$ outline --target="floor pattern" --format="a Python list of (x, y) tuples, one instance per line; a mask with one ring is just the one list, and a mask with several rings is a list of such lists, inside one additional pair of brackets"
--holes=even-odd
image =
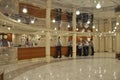
[(116, 59), (114, 54), (112, 53), (98, 53), (100, 54), (95, 54), (95, 57), (91, 56), (83, 57), (85, 56), (79, 57), (75, 58), (77, 59), (73, 59), (70, 57), (64, 57), (61, 59), (57, 58), (57, 59), (52, 58), (52, 62), (51, 63), (47, 63), (43, 60), (28, 60), (20, 61), (16, 63), (12, 64), (8, 64), (0, 66), (0, 67), (4, 73), (4, 80), (120, 80), (119, 73), (120, 75), (120, 69), (119, 71), (120, 65), (120, 61)]

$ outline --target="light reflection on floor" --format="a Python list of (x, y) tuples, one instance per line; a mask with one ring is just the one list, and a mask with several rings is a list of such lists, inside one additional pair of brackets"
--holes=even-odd
[(120, 65), (120, 61), (118, 61), (114, 59), (106, 59), (103, 58), (99, 59), (85, 59), (71, 60), (58, 62), (44, 65), (28, 71), (15, 78), (14, 80), (120, 80), (119, 73), (120, 75), (120, 69), (119, 71)]
[[(119, 73), (120, 75), (120, 69), (119, 71), (120, 65), (120, 61), (116, 59), (115, 58), (114, 54), (110, 53), (98, 53), (100, 54), (95, 54), (95, 56), (94, 57), (90, 56), (84, 57), (77, 57), (77, 59), (73, 59), (64, 57), (61, 59), (52, 59), (53, 62), (48, 64), (48, 63), (43, 62), (38, 60), (20, 62), (16, 64), (11, 64), (6, 66), (5, 73), (5, 80), (120, 80)], [(13, 67), (14, 65), (14, 69)]]

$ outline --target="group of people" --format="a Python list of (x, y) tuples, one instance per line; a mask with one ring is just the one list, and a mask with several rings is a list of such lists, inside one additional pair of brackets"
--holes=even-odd
[(77, 47), (77, 55), (80, 56), (86, 56), (90, 55), (93, 56), (94, 54), (94, 49), (93, 40), (92, 39), (89, 41), (85, 40), (82, 42), (83, 41), (78, 42)]
[[(79, 41), (77, 44), (76, 49), (77, 47), (76, 54), (76, 55), (81, 56), (86, 56), (90, 55), (93, 56), (94, 54), (94, 49), (93, 40), (92, 39), (89, 41), (85, 40), (83, 41)], [(55, 58), (59, 58), (57, 57), (61, 58), (62, 56), (62, 52), (61, 51), (62, 45), (60, 37), (58, 37), (58, 39), (56, 47), (56, 53)], [(73, 51), (72, 46), (72, 41), (69, 41), (68, 44), (68, 49), (66, 57), (67, 57), (71, 56), (71, 58), (73, 54), (72, 51), (73, 53), (72, 49)]]

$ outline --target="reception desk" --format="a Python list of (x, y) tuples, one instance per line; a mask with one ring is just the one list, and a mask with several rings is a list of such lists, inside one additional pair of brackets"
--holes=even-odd
[(18, 48), (18, 60), (28, 59), (37, 58), (45, 57), (45, 47), (29, 47), (27, 48)]
[[(18, 55), (18, 60), (28, 59), (37, 58), (41, 58), (46, 56), (45, 47), (29, 47), (27, 48), (18, 48), (18, 53), (17, 57)], [(56, 47), (51, 47), (50, 50), (50, 56), (55, 56), (56, 52)], [(62, 55), (66, 55), (67, 53), (67, 48), (68, 50), (67, 46), (63, 46), (62, 49)]]

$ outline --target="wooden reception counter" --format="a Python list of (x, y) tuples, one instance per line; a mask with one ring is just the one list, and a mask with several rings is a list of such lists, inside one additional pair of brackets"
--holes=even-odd
[(18, 60), (26, 59), (30, 59), (35, 58), (45, 57), (45, 48), (43, 47), (29, 47), (27, 48), (18, 48)]
[[(41, 58), (46, 56), (45, 53), (45, 47), (30, 47), (26, 48), (18, 48), (18, 53), (17, 57), (18, 55), (18, 60), (28, 59), (37, 58)], [(56, 47), (51, 47), (50, 50), (50, 54), (51, 56), (55, 56), (56, 52)], [(62, 55), (66, 55), (67, 53), (67, 46), (63, 46), (62, 49)]]

